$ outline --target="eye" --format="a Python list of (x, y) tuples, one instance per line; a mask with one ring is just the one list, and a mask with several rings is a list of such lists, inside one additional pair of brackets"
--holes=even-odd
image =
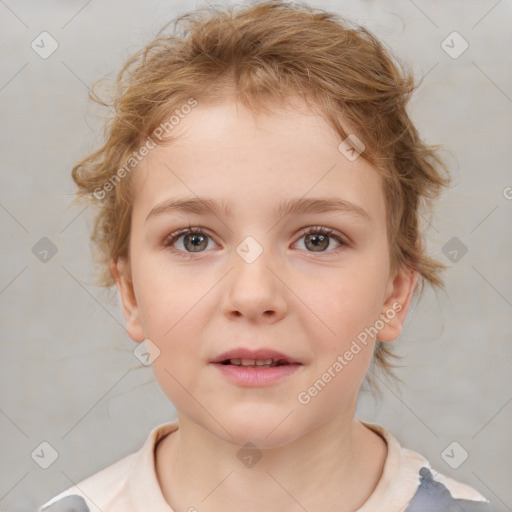
[(208, 240), (212, 238), (202, 230), (202, 228), (189, 226), (188, 228), (182, 229), (171, 234), (164, 240), (163, 245), (167, 247), (178, 245), (177, 252), (181, 253), (185, 256), (189, 253), (203, 252), (209, 247)]
[[(202, 228), (189, 226), (168, 235), (162, 243), (163, 247), (172, 247), (174, 252), (185, 257), (193, 253), (205, 252), (206, 249), (212, 248), (209, 240), (213, 241), (211, 237)], [(304, 238), (304, 244), (306, 252), (321, 253), (328, 252), (330, 253), (335, 252), (349, 245), (341, 234), (333, 234), (334, 230), (321, 226), (311, 226), (303, 230), (301, 234), (300, 239)], [(332, 240), (336, 241), (338, 246), (333, 249), (327, 250), (331, 245)]]
[(331, 240), (333, 239), (339, 244), (335, 249), (343, 248), (348, 245), (348, 244), (340, 234), (334, 234), (332, 229), (321, 226), (312, 226), (305, 229), (301, 234), (301, 239), (304, 238), (304, 245), (307, 251), (316, 253), (323, 252), (337, 252), (337, 250), (332, 250), (326, 251), (331, 244)]

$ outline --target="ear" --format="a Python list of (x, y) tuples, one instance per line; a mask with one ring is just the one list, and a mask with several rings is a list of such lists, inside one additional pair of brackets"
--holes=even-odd
[(379, 318), (383, 320), (384, 326), (377, 335), (377, 339), (384, 342), (393, 341), (401, 334), (415, 286), (416, 286), (419, 276), (418, 272), (407, 266), (402, 266), (399, 272), (389, 281), (386, 293), (385, 301)]
[(130, 264), (129, 260), (119, 258), (117, 261), (112, 261), (110, 267), (113, 278), (114, 277), (121, 301), (123, 313), (126, 321), (126, 329), (130, 337), (137, 342), (142, 342), (145, 338), (139, 310), (134, 291)]

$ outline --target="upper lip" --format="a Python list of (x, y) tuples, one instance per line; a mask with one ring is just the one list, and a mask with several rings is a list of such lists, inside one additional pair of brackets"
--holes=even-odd
[(302, 364), (297, 359), (272, 349), (264, 348), (258, 349), (236, 348), (225, 352), (217, 356), (210, 361), (212, 363), (220, 363), (230, 359), (239, 359), (262, 360), (272, 359), (276, 361), (280, 360), (284, 360), (291, 364), (295, 363)]

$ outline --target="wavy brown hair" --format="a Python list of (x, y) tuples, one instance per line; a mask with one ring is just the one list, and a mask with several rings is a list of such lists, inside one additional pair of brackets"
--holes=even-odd
[[(321, 114), (340, 136), (340, 142), (353, 132), (364, 144), (365, 149), (361, 156), (367, 159), (383, 177), (392, 273), (404, 264), (418, 271), (421, 277), (413, 294), (422, 294), (425, 281), (435, 288), (444, 288), (440, 273), (445, 266), (427, 255), (422, 237), (422, 211), (431, 208), (432, 201), (449, 182), (447, 170), (438, 154), (438, 146), (428, 146), (420, 137), (406, 110), (407, 101), (417, 87), (412, 74), (370, 31), (335, 14), (305, 4), (268, 1), (238, 9), (231, 7), (208, 7), (189, 12), (164, 25), (151, 42), (128, 59), (118, 73), (110, 101), (102, 100), (92, 87), (89, 95), (92, 100), (110, 109), (111, 115), (105, 127), (105, 145), (73, 166), (72, 176), (78, 188), (77, 199), (84, 199), (98, 208), (91, 238), (95, 246), (99, 272), (96, 283), (107, 288), (115, 284), (109, 262), (128, 256), (132, 196), (130, 172), (119, 173), (146, 141), (161, 143), (154, 135), (154, 130), (193, 98), (197, 103), (219, 100), (231, 94), (242, 104), (256, 111), (285, 103), (291, 95), (300, 95)], [(377, 342), (373, 362), (392, 375), (390, 357), (395, 357), (387, 344)], [(165, 33), (172, 22), (175, 28), (172, 34)]]

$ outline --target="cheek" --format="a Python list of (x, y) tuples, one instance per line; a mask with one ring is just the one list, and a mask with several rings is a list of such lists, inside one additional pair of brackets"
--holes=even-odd
[(164, 291), (161, 295), (162, 300), (158, 300), (157, 294), (151, 294), (145, 304), (144, 320), (145, 330), (152, 341), (158, 347), (159, 355), (152, 364), (152, 370), (162, 390), (178, 410), (186, 411), (191, 415), (200, 413), (196, 408), (195, 401), (190, 398), (202, 396), (208, 391), (202, 385), (202, 372), (205, 362), (201, 360), (201, 304), (197, 304), (197, 300), (186, 301), (180, 293), (181, 300), (174, 300)]
[(139, 285), (137, 290), (140, 315), (146, 337), (152, 340), (159, 348), (167, 366), (178, 370), (199, 360), (201, 334), (207, 326), (205, 324), (208, 318), (207, 312), (211, 305), (211, 296), (207, 293), (215, 285), (215, 276), (188, 272), (181, 266), (161, 262), (162, 257), (156, 258), (147, 257), (145, 261), (140, 258), (137, 270), (137, 277)]
[(302, 284), (300, 298), (310, 310), (306, 316), (315, 322), (307, 322), (315, 327), (316, 338), (321, 337), (332, 348), (340, 349), (354, 338), (365, 328), (373, 324), (378, 317), (382, 303), (382, 298), (385, 285), (381, 269), (373, 269), (369, 266), (359, 268), (351, 266), (329, 275), (305, 280)]
[(134, 280), (137, 284), (136, 293), (141, 319), (148, 337), (161, 340), (165, 343), (182, 324), (190, 321), (190, 316), (194, 315), (194, 309), (208, 289), (208, 283), (204, 280), (184, 272), (179, 265), (170, 266), (162, 256), (157, 257), (142, 253), (139, 258), (133, 257), (133, 272)]

